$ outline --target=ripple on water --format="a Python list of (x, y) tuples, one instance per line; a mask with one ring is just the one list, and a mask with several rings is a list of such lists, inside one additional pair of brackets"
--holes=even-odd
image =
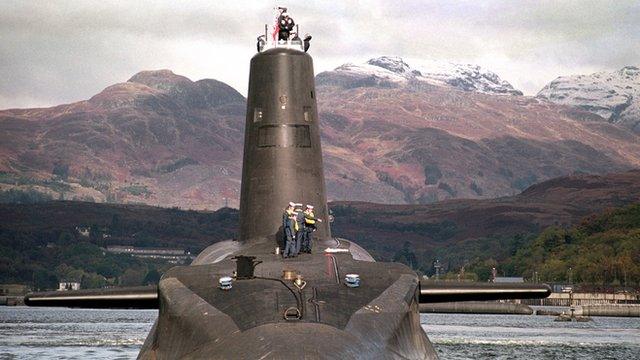
[[(553, 317), (512, 315), (430, 314), (422, 314), (421, 319), (423, 327), (429, 336), (441, 358), (458, 360), (491, 358), (496, 359), (636, 359), (640, 353), (640, 318), (596, 318), (590, 323), (563, 323), (553, 322)], [(135, 358), (157, 316), (157, 310), (99, 310), (13, 307), (0, 307), (0, 359), (130, 359)]]
[(437, 314), (423, 314), (420, 321), (442, 359), (480, 359), (484, 358), (507, 359), (522, 358), (545, 359), (622, 359), (637, 358), (640, 353), (640, 319), (620, 318), (596, 318), (590, 323), (553, 322), (553, 317), (540, 316), (507, 315)]

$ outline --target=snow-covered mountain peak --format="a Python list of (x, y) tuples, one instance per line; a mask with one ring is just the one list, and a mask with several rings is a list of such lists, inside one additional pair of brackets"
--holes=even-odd
[(437, 61), (423, 61), (417, 69), (421, 74), (423, 78), (433, 81), (452, 86), (468, 91), (475, 91), (494, 94), (522, 95), (521, 91), (514, 89), (510, 83), (501, 79), (498, 75), (493, 72), (476, 65), (470, 64), (461, 64)]
[(367, 61), (367, 64), (383, 68), (395, 73), (401, 74), (410, 73), (411, 69), (408, 64), (404, 62), (402, 58), (398, 57), (386, 56), (375, 58)]
[(617, 71), (618, 75), (623, 78), (629, 80), (640, 80), (640, 68), (639, 68), (635, 66), (626, 66), (621, 69)]
[(353, 87), (360, 86), (380, 86), (385, 87), (410, 86), (422, 83), (440, 86), (454, 87), (461, 90), (495, 94), (523, 95), (520, 91), (514, 89), (510, 83), (501, 79), (498, 75), (479, 66), (468, 64), (459, 64), (441, 61), (425, 60), (414, 66), (410, 65), (401, 58), (392, 56), (384, 56), (371, 59), (361, 64), (354, 64), (350, 63), (344, 64), (329, 72), (325, 72), (318, 75), (318, 83)]
[(627, 66), (612, 72), (599, 72), (587, 75), (560, 76), (548, 84), (538, 93), (537, 97), (556, 103), (578, 107), (596, 114), (613, 123), (618, 123), (640, 133), (640, 69), (636, 66)]

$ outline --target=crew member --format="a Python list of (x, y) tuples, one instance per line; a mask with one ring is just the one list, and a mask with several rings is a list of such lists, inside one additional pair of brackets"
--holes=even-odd
[(279, 33), (279, 27), (280, 29), (279, 22), (280, 16), (287, 11), (287, 7), (277, 7), (276, 9), (277, 13), (275, 17), (275, 25), (274, 25), (272, 34), (271, 34), (273, 41), (276, 41)]
[(279, 28), (278, 39), (280, 41), (285, 41), (289, 40), (290, 34), (294, 28), (295, 24), (292, 18), (288, 14), (285, 9), (278, 18), (278, 30)]
[(312, 235), (315, 230), (316, 232), (316, 222), (322, 222), (322, 219), (316, 218), (313, 211), (314, 207), (311, 205), (307, 205), (304, 214), (305, 223), (301, 249), (302, 252), (311, 253), (312, 247)]
[(303, 204), (296, 202), (294, 210), (296, 214), (296, 249), (295, 253), (297, 254), (300, 252), (301, 248), (302, 241), (304, 234), (305, 218), (303, 208)]
[(285, 247), (283, 253), (283, 257), (286, 258), (296, 255), (295, 250), (296, 246), (295, 241), (295, 214), (294, 209), (295, 203), (290, 202), (287, 207), (283, 213), (283, 228)]
[(304, 39), (303, 42), (303, 47), (305, 52), (307, 52), (310, 46), (310, 41), (312, 38), (312, 36), (308, 34), (306, 34)]

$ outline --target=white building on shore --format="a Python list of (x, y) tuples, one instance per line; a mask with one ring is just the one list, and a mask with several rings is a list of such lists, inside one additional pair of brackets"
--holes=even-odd
[(60, 291), (77, 290), (81, 289), (80, 288), (80, 282), (70, 281), (69, 281), (64, 280), (59, 283), (59, 288), (56, 290)]

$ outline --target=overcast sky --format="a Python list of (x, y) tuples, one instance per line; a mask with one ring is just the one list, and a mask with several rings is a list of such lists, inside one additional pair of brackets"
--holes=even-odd
[(0, 108), (49, 106), (86, 99), (112, 84), (125, 81), (138, 71), (165, 68), (193, 79), (212, 78), (224, 81), (246, 95), (249, 61), (255, 50), (255, 39), (265, 23), (272, 23), (274, 4), (286, 5), (302, 31), (314, 35), (310, 52), (314, 59), (316, 73), (332, 69), (346, 62), (362, 62), (372, 57), (383, 55), (401, 56), (410, 64), (425, 59), (477, 64), (490, 69), (528, 95), (533, 95), (556, 76), (618, 69), (626, 65), (640, 65), (640, 1), (372, 1), (220, 1), (51, 1), (1, 0), (0, 5)]

